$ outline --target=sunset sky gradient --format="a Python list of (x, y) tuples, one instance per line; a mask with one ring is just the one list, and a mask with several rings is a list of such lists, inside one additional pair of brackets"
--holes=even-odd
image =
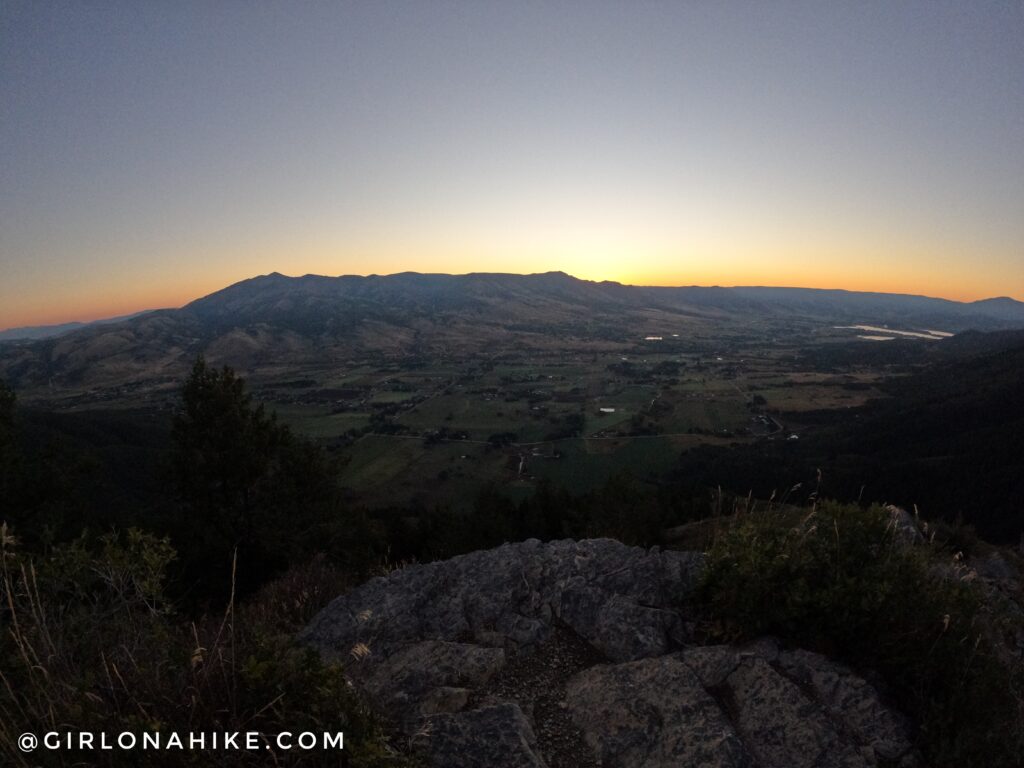
[(1024, 295), (1024, 2), (464, 2), (5, 2), (0, 4), (0, 327), (87, 319), (182, 303), (241, 279), (265, 272), (340, 274), (563, 270), (579, 277), (643, 284), (764, 284), (920, 293), (958, 299)]

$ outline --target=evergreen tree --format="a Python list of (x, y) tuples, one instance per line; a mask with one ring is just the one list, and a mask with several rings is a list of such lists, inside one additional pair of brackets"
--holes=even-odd
[(179, 504), (176, 540), (182, 550), (182, 559), (200, 594), (228, 583), (223, 577), (237, 549), (239, 586), (244, 589), (263, 581), (275, 570), (312, 554), (324, 529), (337, 515), (340, 505), (332, 464), (318, 446), (298, 438), (246, 392), (243, 380), (231, 368), (212, 369), (201, 356), (196, 362), (182, 390), (182, 406), (172, 425), (173, 473)]

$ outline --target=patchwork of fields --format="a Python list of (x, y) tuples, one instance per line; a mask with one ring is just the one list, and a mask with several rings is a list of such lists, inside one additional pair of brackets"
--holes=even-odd
[(343, 462), (342, 482), (355, 498), (380, 505), (409, 503), (458, 505), (471, 502), (483, 484), (494, 483), (513, 496), (526, 495), (544, 479), (576, 493), (594, 489), (616, 474), (627, 473), (641, 481), (665, 475), (682, 451), (703, 443), (726, 444), (768, 440), (796, 440), (820, 422), (820, 416), (803, 420), (801, 414), (853, 407), (879, 396), (879, 370), (822, 371), (802, 363), (793, 346), (765, 340), (709, 346), (699, 340), (643, 340), (617, 351), (506, 352), (484, 357), (409, 366), (361, 363), (283, 385), (267, 383), (257, 392), (293, 429), (328, 443)]

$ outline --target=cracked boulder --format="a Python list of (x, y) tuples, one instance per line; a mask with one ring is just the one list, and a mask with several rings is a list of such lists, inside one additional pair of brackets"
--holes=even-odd
[(663, 766), (857, 768), (916, 764), (906, 719), (887, 707), (876, 689), (849, 669), (811, 652), (782, 650), (770, 639), (743, 647), (695, 645), (681, 608), (701, 574), (702, 554), (630, 547), (610, 539), (543, 543), (533, 540), (429, 564), (411, 566), (372, 580), (333, 601), (305, 630), (301, 638), (328, 658), (341, 659), (353, 684), (395, 724), (434, 766), (508, 768), (659, 768)]
[(612, 660), (623, 661), (663, 654), (687, 639), (685, 625), (674, 608), (696, 581), (703, 557), (699, 554), (641, 549), (607, 539), (543, 543), (533, 540), (460, 556), (446, 561), (410, 566), (374, 579), (334, 601), (317, 616), (303, 634), (304, 640), (330, 656), (359, 659), (355, 666), (374, 668), (397, 652), (422, 641), (466, 642), (516, 653), (535, 648), (549, 639), (554, 626), (566, 626)]
[(916, 765), (908, 722), (883, 704), (876, 690), (852, 671), (817, 654), (804, 651), (780, 652), (772, 641), (762, 641), (743, 648), (724, 646), (699, 647), (656, 658), (625, 664), (595, 666), (577, 675), (567, 686), (567, 702), (575, 722), (583, 729), (586, 742), (600, 755), (601, 765), (616, 768), (665, 768), (682, 765), (721, 768), (868, 768), (874, 765)]

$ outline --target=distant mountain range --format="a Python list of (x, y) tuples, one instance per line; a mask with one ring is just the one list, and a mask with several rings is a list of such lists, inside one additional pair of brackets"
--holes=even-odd
[(304, 368), (329, 368), (369, 354), (378, 358), (440, 355), (448, 357), (506, 350), (608, 350), (636, 342), (639, 334), (710, 338), (726, 335), (793, 336), (834, 325), (867, 324), (951, 332), (1024, 328), (1024, 303), (1005, 298), (964, 303), (921, 296), (794, 288), (744, 287), (644, 287), (581, 280), (560, 272), (526, 275), (476, 273), (465, 275), (404, 273), (386, 276), (290, 277), (275, 273), (242, 281), (174, 310), (164, 310), (47, 333), (38, 329), (18, 342), (0, 343), (0, 374), (20, 386), (105, 387), (179, 378), (197, 353), (247, 371), (269, 374)]
[(131, 319), (146, 313), (145, 311), (87, 322), (72, 322), (57, 324), (15, 327), (0, 331), (0, 342), (7, 341), (27, 341), (54, 338), (84, 328), (92, 326), (116, 323)]

